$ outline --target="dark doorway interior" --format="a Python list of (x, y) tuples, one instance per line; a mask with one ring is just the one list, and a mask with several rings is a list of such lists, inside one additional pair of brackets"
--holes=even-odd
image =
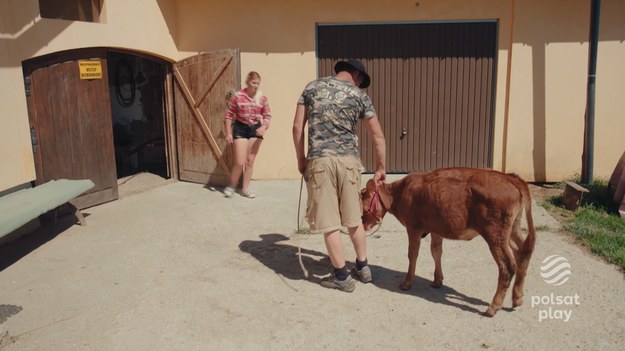
[(166, 153), (164, 106), (164, 85), (166, 68), (165, 63), (159, 62), (143, 57), (126, 53), (109, 51), (107, 55), (109, 71), (109, 83), (117, 177), (122, 178), (142, 172), (149, 172), (164, 178), (169, 178)]

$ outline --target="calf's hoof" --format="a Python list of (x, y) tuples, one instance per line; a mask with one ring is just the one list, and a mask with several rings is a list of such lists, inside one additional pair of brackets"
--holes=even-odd
[(400, 285), (400, 289), (406, 291), (411, 289), (411, 284), (412, 286), (411, 282), (404, 282)]
[(495, 307), (490, 306), (489, 307), (483, 314), (484, 316), (492, 318), (496, 313), (498, 309), (493, 308)]
[(441, 287), (442, 287), (443, 283), (442, 285), (442, 280), (438, 281), (434, 280), (436, 281), (434, 281), (430, 284), (432, 288), (436, 288), (437, 289)]
[(522, 305), (523, 303), (523, 297), (521, 296), (522, 297), (513, 298), (513, 300), (512, 304), (513, 308), (515, 308)]

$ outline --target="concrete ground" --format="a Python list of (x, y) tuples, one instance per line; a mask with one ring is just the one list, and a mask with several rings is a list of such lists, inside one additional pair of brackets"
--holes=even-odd
[[(417, 266), (417, 279), (410, 292), (398, 289), (407, 268), (407, 239), (402, 226), (391, 216), (386, 217), (380, 230), (368, 237), (368, 253), (375, 280), (370, 284), (360, 284), (352, 294), (321, 288), (320, 279), (330, 271), (321, 235), (297, 235), (300, 181), (253, 181), (253, 187), (259, 198), (251, 200), (239, 196), (229, 199), (198, 184), (179, 182), (153, 183), (150, 190), (131, 188), (131, 179), (120, 187), (122, 199), (84, 210), (88, 226), (73, 225), (72, 217), (66, 217), (0, 249), (0, 350), (165, 350), (286, 349), (375, 350), (419, 349), (472, 350), (542, 350), (546, 349), (617, 350), (625, 349), (625, 283), (623, 273), (572, 243), (568, 236), (558, 233), (559, 224), (538, 206), (534, 206), (534, 219), (539, 230), (537, 244), (528, 273), (524, 305), (512, 311), (509, 292), (504, 308), (493, 319), (481, 316), (494, 295), (498, 273), (484, 240), (477, 238), (469, 242), (445, 241), (443, 258), (444, 286), (438, 290), (429, 287), (434, 265), (428, 251), (429, 237), (425, 238)], [(563, 256), (571, 264), (570, 279), (560, 286), (550, 285), (541, 276), (541, 262), (551, 255)], [(305, 278), (296, 255), (299, 245), (309, 277)], [(344, 236), (348, 258), (354, 256), (348, 237)], [(302, 193), (302, 214), (307, 194)]]

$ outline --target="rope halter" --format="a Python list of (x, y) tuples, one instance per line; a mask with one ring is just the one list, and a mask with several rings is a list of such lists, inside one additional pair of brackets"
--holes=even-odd
[(382, 219), (382, 218), (377, 215), (377, 213), (381, 208), (382, 207), (378, 191), (374, 191), (368, 207), (365, 211), (365, 214), (369, 214), (370, 215), (376, 220), (376, 224), (377, 224), (381, 223)]

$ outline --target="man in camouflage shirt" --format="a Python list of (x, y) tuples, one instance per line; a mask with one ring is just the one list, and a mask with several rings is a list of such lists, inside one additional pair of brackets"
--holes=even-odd
[[(335, 66), (336, 76), (321, 78), (311, 82), (306, 86), (298, 102), (293, 125), (293, 136), (299, 171), (303, 174), (307, 184), (308, 198), (306, 217), (313, 233), (323, 233), (326, 246), (334, 269), (333, 276), (322, 281), (322, 286), (348, 292), (355, 290), (354, 281), (346, 268), (344, 251), (340, 230), (342, 226), (347, 227), (356, 255), (356, 264), (351, 273), (367, 284), (372, 278), (366, 255), (366, 238), (362, 223), (362, 212), (360, 197), (361, 166), (356, 131), (357, 120), (362, 120), (368, 133), (373, 138), (376, 160), (376, 170), (374, 176), (375, 182), (385, 180), (385, 139), (378, 119), (370, 98), (362, 89), (370, 85), (370, 78), (363, 64), (359, 60), (339, 61)], [(308, 122), (308, 155), (304, 155), (304, 127)]]

